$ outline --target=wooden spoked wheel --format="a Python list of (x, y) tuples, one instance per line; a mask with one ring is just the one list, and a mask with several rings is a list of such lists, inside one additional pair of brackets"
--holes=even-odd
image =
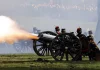
[[(33, 48), (36, 54), (40, 56), (44, 56), (47, 55), (45, 56), (51, 55), (49, 47), (50, 47), (51, 42), (40, 41), (38, 40), (33, 40)], [(56, 33), (49, 31), (40, 32), (43, 34), (47, 34), (56, 36)]]
[(66, 54), (66, 52), (71, 56), (72, 60), (77, 60), (79, 57), (81, 53), (81, 44), (79, 40), (74, 34), (70, 33), (63, 33), (65, 34), (61, 34), (55, 37), (55, 38), (52, 42), (50, 48), (51, 54), (53, 58), (57, 61), (61, 61), (63, 59), (64, 55), (65, 52)]

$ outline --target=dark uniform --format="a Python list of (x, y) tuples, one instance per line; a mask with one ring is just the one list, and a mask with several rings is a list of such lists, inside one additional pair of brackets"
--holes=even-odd
[(82, 51), (84, 52), (88, 50), (88, 44), (87, 37), (83, 34), (79, 34), (76, 36), (78, 36), (82, 44)]
[(99, 52), (99, 49), (94, 41), (93, 37), (94, 36), (91, 35), (87, 36), (87, 37), (89, 44), (90, 50), (89, 57), (90, 55), (89, 60), (95, 60), (96, 54), (96, 52)]
[(88, 55), (89, 47), (89, 46), (87, 38), (83, 33), (82, 35), (82, 30), (83, 29), (79, 28), (77, 30), (77, 35), (79, 38), (81, 42), (82, 46), (82, 51), (81, 55), (79, 59), (82, 60), (82, 55)]
[(66, 33), (66, 29), (61, 29), (61, 33)]
[(88, 35), (90, 36), (87, 36), (88, 41), (93, 40), (94, 40), (94, 39), (92, 35)]
[[(82, 29), (81, 28), (77, 28), (77, 36), (79, 37), (80, 41), (83, 39), (84, 35), (82, 33)], [(81, 54), (78, 60), (82, 60), (82, 56)]]

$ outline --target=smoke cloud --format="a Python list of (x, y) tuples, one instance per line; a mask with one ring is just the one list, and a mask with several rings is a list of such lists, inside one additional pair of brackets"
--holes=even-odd
[(6, 42), (12, 44), (16, 41), (21, 40), (35, 39), (38, 39), (38, 37), (33, 35), (30, 33), (26, 31), (20, 27), (18, 25), (15, 21), (10, 18), (6, 16), (0, 16), (0, 43)]

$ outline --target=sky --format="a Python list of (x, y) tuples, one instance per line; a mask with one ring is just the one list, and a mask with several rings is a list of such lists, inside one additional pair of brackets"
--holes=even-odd
[[(86, 24), (89, 24), (89, 27), (86, 27), (86, 29), (89, 28), (95, 30), (97, 19), (97, 6), (96, 2), (98, 1), (94, 0), (41, 0), (43, 1), (39, 0), (0, 0), (0, 15), (4, 15), (10, 17), (18, 23), (19, 25), (28, 30), (31, 30), (34, 26), (42, 30), (46, 30), (45, 29), (49, 30), (53, 30), (53, 29), (56, 25), (60, 25), (63, 29), (64, 28), (70, 27), (75, 24), (75, 27), (70, 28), (72, 29), (66, 29), (69, 30), (75, 30), (75, 28), (81, 26), (79, 27), (85, 28)], [(90, 27), (92, 26), (88, 23), (91, 23), (93, 27)], [(44, 25), (48, 27), (46, 28), (44, 28)], [(75, 23), (73, 22), (76, 21)], [(51, 7), (52, 6), (54, 7)], [(50, 26), (52, 27), (49, 27)]]
[[(0, 15), (8, 16), (9, 17), (15, 21), (23, 28), (28, 31), (32, 31), (33, 27), (35, 27), (40, 30), (43, 31), (47, 30), (50, 31), (54, 31), (54, 27), (57, 26), (59, 26), (61, 28), (65, 28), (67, 32), (72, 32), (72, 31), (76, 32), (76, 30), (79, 26), (80, 27), (83, 29), (83, 33), (87, 31), (88, 29), (93, 30), (94, 34), (95, 32), (95, 31), (98, 19), (97, 14), (97, 0), (0, 0)], [(16, 50), (15, 47), (10, 47), (10, 49), (8, 50), (12, 49), (11, 51), (6, 51), (6, 53), (14, 53), (18, 52), (14, 50)], [(7, 50), (7, 47), (8, 46), (13, 46), (11, 45), (6, 44), (7, 45), (7, 46), (5, 46), (5, 43), (4, 45), (3, 43), (4, 48), (2, 46), (2, 50), (5, 49), (6, 48)], [(27, 51), (22, 51), (25, 52), (33, 52), (33, 50), (26, 50)], [(5, 53), (3, 50), (1, 53)], [(32, 49), (32, 47), (30, 48)]]

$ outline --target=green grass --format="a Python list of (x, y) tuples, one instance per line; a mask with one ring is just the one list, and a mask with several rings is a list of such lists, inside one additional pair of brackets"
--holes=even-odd
[[(83, 61), (65, 61), (65, 60), (57, 62), (58, 61), (54, 61), (54, 59), (50, 56), (41, 56), (41, 57), (34, 54), (23, 54), (15, 55), (17, 54), (13, 54), (11, 55), (0, 55), (0, 70), (57, 70), (55, 69), (60, 70), (79, 70), (77, 69), (89, 70), (94, 69), (92, 70), (99, 69), (100, 69), (100, 62), (98, 61), (93, 61), (89, 62), (87, 57), (83, 58)], [(43, 59), (48, 61), (42, 61), (44, 62), (40, 61), (42, 62), (37, 61), (37, 58), (43, 58)]]

